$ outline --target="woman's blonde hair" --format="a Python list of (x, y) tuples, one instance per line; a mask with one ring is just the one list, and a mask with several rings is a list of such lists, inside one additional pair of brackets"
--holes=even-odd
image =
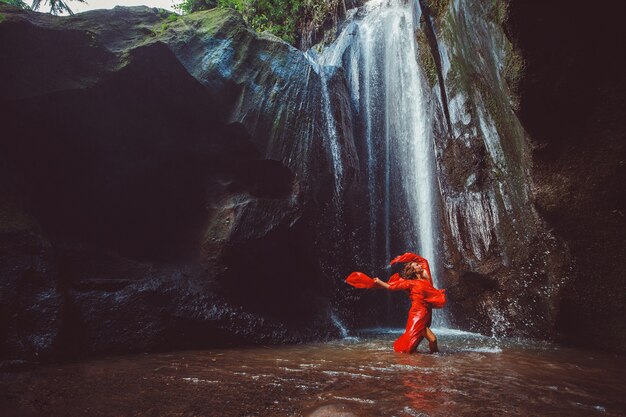
[(399, 274), (405, 279), (416, 279), (419, 277), (418, 276), (415, 270), (411, 265), (411, 263), (406, 263), (401, 273)]

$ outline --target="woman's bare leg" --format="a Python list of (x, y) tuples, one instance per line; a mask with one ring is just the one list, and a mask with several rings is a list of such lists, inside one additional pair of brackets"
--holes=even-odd
[(430, 353), (434, 353), (438, 352), (437, 339), (435, 335), (430, 329), (429, 327), (426, 327), (425, 332), (425, 338), (428, 340), (429, 344)]

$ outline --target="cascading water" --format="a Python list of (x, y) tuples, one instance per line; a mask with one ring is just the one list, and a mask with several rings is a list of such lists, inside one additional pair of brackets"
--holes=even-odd
[(320, 76), (322, 96), (322, 113), (325, 119), (324, 123), (326, 127), (326, 135), (328, 139), (328, 146), (331, 156), (335, 179), (335, 191), (337, 195), (340, 194), (343, 174), (343, 168), (336, 124), (333, 114), (328, 84), (327, 68), (322, 63), (315, 62), (318, 57), (312, 51), (305, 53), (305, 57), (310, 61), (315, 72)]
[[(437, 201), (435, 190), (435, 171), (430, 98), (423, 71), (418, 64), (418, 52), (414, 32), (418, 25), (420, 12), (418, 4), (396, 0), (371, 0), (357, 13), (350, 13), (347, 24), (334, 43), (328, 46), (319, 57), (319, 65), (342, 67), (346, 74), (356, 115), (355, 119), (364, 142), (364, 154), (359, 156), (364, 159), (368, 186), (372, 265), (386, 264), (401, 248), (418, 252), (430, 261), (434, 279), (437, 284), (437, 220), (435, 216)], [(327, 87), (324, 71), (320, 71), (323, 87)], [(440, 317), (438, 325), (444, 324)], [(331, 144), (331, 153), (336, 154)], [(332, 120), (332, 114), (326, 118)], [(382, 240), (383, 246), (377, 245)]]

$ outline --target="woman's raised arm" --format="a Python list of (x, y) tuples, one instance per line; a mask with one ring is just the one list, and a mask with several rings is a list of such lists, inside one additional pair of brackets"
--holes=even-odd
[(377, 286), (381, 287), (385, 289), (389, 289), (390, 287), (390, 285), (376, 277), (377, 278), (373, 278), (375, 286)]
[(403, 279), (399, 279), (395, 280), (390, 284), (379, 279), (374, 277), (374, 285), (392, 291), (410, 290), (411, 286), (411, 281)]

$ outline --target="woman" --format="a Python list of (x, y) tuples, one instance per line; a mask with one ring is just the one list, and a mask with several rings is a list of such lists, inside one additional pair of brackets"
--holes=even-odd
[(390, 278), (389, 283), (383, 281), (378, 278), (373, 279), (375, 285), (393, 291), (406, 291), (411, 299), (411, 304), (405, 332), (394, 343), (394, 352), (413, 353), (424, 337), (428, 340), (431, 353), (438, 352), (437, 339), (429, 327), (432, 315), (431, 308), (442, 308), (445, 304), (445, 290), (436, 290), (431, 283), (432, 279), (424, 267), (415, 261), (406, 263), (401, 277), (396, 274)]

